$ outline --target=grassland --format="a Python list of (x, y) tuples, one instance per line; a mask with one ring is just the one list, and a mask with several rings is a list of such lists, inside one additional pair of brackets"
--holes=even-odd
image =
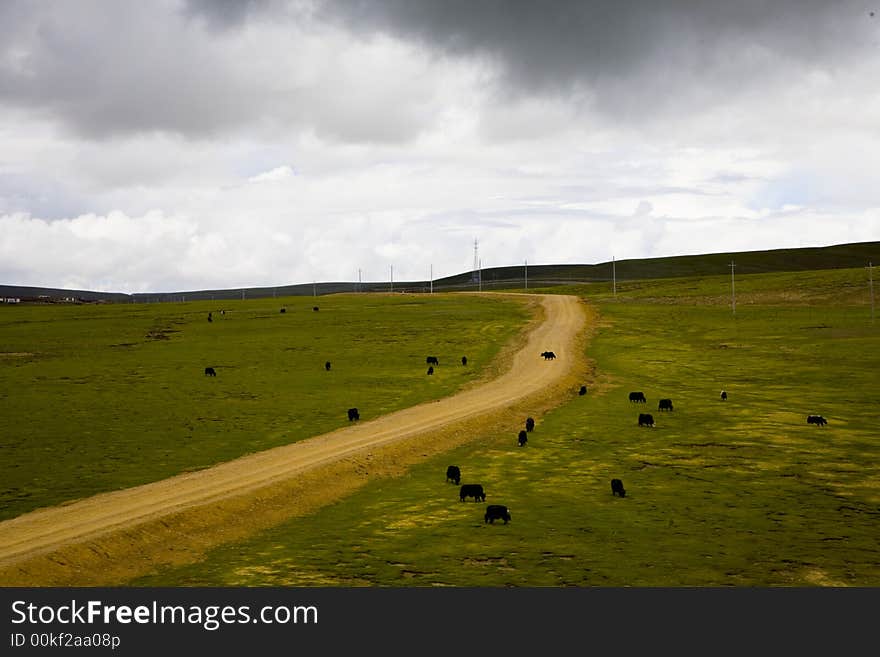
[[(504, 298), (433, 295), (337, 295), (325, 297), (189, 303), (0, 307), (0, 519), (97, 493), (141, 484), (333, 430), (348, 423), (346, 410), (355, 405), (364, 420), (446, 395), (477, 380), (487, 370), (497, 350), (523, 326), (529, 315), (524, 305)], [(425, 357), (430, 354), (441, 360), (432, 377), (425, 376)], [(215, 367), (217, 377), (205, 377), (205, 366)], [(461, 355), (468, 355), (468, 367), (460, 366)]]
[[(518, 448), (515, 433), (488, 433), (475, 442), (412, 467), (403, 477), (375, 481), (342, 501), (241, 542), (216, 549), (200, 564), (162, 570), (133, 585), (354, 586), (880, 586), (880, 441), (876, 396), (880, 356), (880, 325), (871, 322), (865, 271), (856, 269), (737, 277), (737, 314), (730, 312), (729, 276), (626, 282), (613, 295), (608, 284), (552, 289), (581, 294), (598, 308), (602, 320), (586, 349), (594, 365), (588, 393), (539, 418), (526, 447)], [(490, 503), (508, 504), (513, 516), (509, 525), (483, 523), (484, 505), (458, 501), (457, 487), (443, 480), (449, 463), (461, 465), (464, 482), (483, 483)], [(649, 400), (645, 408), (628, 402), (629, 390), (643, 390)], [(657, 419), (655, 428), (637, 427), (637, 414), (648, 411)], [(622, 478), (628, 497), (611, 496), (610, 478)], [(816, 412), (829, 419), (826, 427), (806, 425), (805, 416)], [(672, 397), (676, 409), (670, 414), (656, 410), (659, 397)], [(726, 403), (718, 398), (723, 388), (730, 394)]]
[[(527, 272), (523, 265), (482, 269), (482, 290), (513, 288), (523, 289), (528, 273), (528, 288), (564, 284), (611, 282), (613, 271), (618, 281), (633, 281), (644, 282), (656, 279), (703, 279), (729, 272), (728, 264), (735, 261), (737, 275), (823, 271), (842, 269), (859, 270), (870, 262), (877, 264), (880, 259), (880, 242), (862, 242), (813, 248), (778, 249), (766, 251), (733, 252), (622, 260), (593, 264), (543, 265), (529, 264)], [(434, 290), (473, 289), (472, 273), (468, 272), (435, 281)]]

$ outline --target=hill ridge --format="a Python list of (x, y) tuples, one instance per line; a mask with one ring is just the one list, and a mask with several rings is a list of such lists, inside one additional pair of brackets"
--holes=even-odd
[(566, 284), (611, 281), (613, 265), (616, 280), (652, 279), (728, 273), (730, 260), (736, 261), (736, 275), (763, 273), (855, 268), (867, 266), (869, 262), (880, 264), (880, 241), (839, 244), (830, 246), (786, 248), (754, 251), (738, 251), (645, 258), (633, 258), (589, 264), (518, 265), (486, 268), (479, 272), (469, 271), (433, 280), (389, 282), (385, 281), (360, 283), (343, 281), (256, 287), (142, 293), (127, 293), (11, 285), (0, 285), (0, 298), (12, 297), (35, 301), (69, 299), (92, 302), (135, 303), (300, 296), (319, 296), (338, 293), (375, 292), (427, 292), (432, 288), (437, 292), (485, 289), (495, 290), (524, 287), (546, 287)]

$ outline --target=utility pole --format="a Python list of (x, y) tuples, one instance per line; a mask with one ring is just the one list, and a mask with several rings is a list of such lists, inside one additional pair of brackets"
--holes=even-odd
[(873, 278), (872, 274), (873, 266), (871, 261), (867, 267), (869, 274), (869, 283), (871, 306), (871, 320), (872, 324), (874, 323), (875, 313), (875, 307), (873, 285)]
[(393, 294), (393, 265), (390, 265), (390, 290)]
[(474, 253), (473, 268), (471, 278), (471, 282), (475, 282), (475, 277), (478, 277), (478, 273), (480, 266), (480, 260), (478, 254), (478, 241), (475, 237), (474, 242)]
[(430, 268), (430, 272), (429, 276), (430, 280), (430, 293), (433, 294), (433, 266), (431, 263)]
[(478, 289), (481, 293), (482, 289), (482, 280), (481, 263), (481, 259), (479, 260), (478, 277)]
[(357, 291), (360, 292), (362, 288), (362, 272), (360, 267), (358, 270), (358, 284)]
[(616, 298), (616, 261), (614, 255), (612, 258), (612, 269), (613, 291), (613, 298)]
[(528, 288), (528, 274), (527, 263), (527, 259), (525, 259), (524, 264), (524, 277), (525, 289), (527, 292)]
[(731, 299), (732, 312), (734, 316), (736, 312), (735, 289), (735, 285), (734, 276), (735, 264), (733, 260), (728, 266), (729, 266), (731, 270)]

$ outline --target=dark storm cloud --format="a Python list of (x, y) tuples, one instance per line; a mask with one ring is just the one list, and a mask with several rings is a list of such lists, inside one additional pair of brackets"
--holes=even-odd
[[(402, 142), (417, 136), (445, 104), (458, 99), (438, 96), (427, 63), (423, 82), (398, 74), (413, 53), (404, 49), (381, 60), (360, 59), (345, 49), (380, 33), (432, 55), (489, 64), (487, 84), (473, 93), (484, 103), (481, 130), (491, 138), (493, 124), (507, 125), (490, 113), (508, 110), (505, 95), (559, 97), (599, 109), (615, 120), (642, 119), (726, 102), (735, 95), (786, 83), (786, 75), (843, 67), (868, 46), (876, 51), (880, 28), (861, 2), (778, 1), (694, 2), (679, 0), (628, 2), (613, 1), (387, 0), (320, 2), (273, 0), (172, 0), (152, 2), (10, 2), (0, 3), (0, 103), (54, 121), (91, 140), (158, 131), (202, 139), (260, 125), (312, 130), (332, 140), (350, 142)], [(301, 48), (298, 39), (322, 39), (331, 27), (333, 51)], [(261, 29), (272, 27), (273, 39), (261, 39)], [(294, 70), (314, 72), (300, 79), (295, 79)], [(578, 117), (561, 114), (565, 123)]]
[(217, 29), (229, 29), (237, 27), (244, 23), (250, 17), (263, 15), (274, 5), (279, 5), (273, 0), (186, 0), (182, 8), (184, 15), (189, 17), (202, 19), (211, 27)]
[(652, 107), (636, 107), (639, 102), (669, 103), (669, 95), (687, 88), (696, 98), (712, 92), (693, 88), (697, 85), (738, 88), (766, 75), (768, 69), (789, 64), (828, 67), (841, 65), (865, 47), (876, 48), (878, 25), (861, 2), (833, 2), (812, 0), (697, 2), (686, 0), (652, 0), (629, 2), (614, 0), (535, 2), (531, 0), (368, 0), (348, 2), (325, 2), (319, 13), (328, 20), (341, 22), (356, 32), (375, 31), (419, 41), (427, 47), (455, 56), (480, 55), (498, 65), (507, 91), (519, 94), (587, 92), (596, 104), (636, 111), (650, 111)]

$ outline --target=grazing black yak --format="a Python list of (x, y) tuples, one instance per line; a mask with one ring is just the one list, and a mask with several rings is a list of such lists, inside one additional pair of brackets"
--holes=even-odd
[(511, 520), (511, 516), (508, 508), (504, 505), (488, 505), (484, 517), (484, 523), (494, 523), (494, 519), (502, 519), (506, 525)]
[(460, 499), (463, 503), (467, 497), (473, 497), (475, 501), (485, 501), (486, 496), (481, 484), (463, 484), (460, 489)]

